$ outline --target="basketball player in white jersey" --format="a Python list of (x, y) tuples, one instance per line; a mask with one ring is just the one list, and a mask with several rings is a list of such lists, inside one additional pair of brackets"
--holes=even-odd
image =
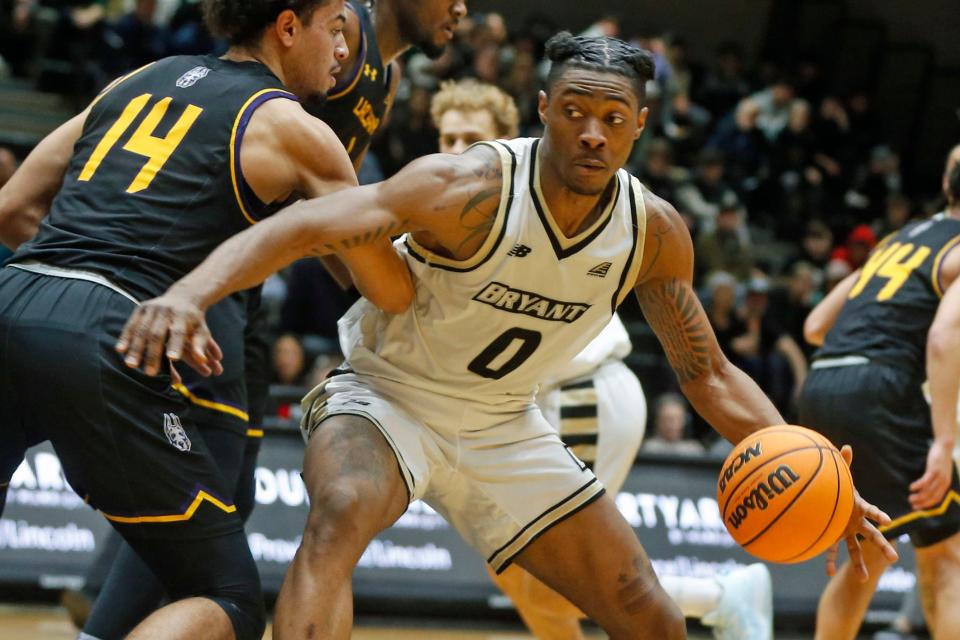
[[(539, 381), (575, 357), (605, 326), (632, 288), (694, 407), (733, 443), (761, 428), (784, 420), (756, 385), (725, 359), (691, 285), (693, 258), (690, 237), (678, 213), (622, 170), (647, 116), (641, 105), (653, 68), (652, 56), (617, 39), (575, 37), (563, 32), (546, 47), (553, 66), (539, 104), (545, 137), (477, 145), (460, 156), (441, 154), (418, 159), (388, 181), (297, 204), (223, 244), (203, 264), (161, 296), (135, 309), (117, 344), (129, 366), (154, 370), (163, 356), (202, 362), (209, 337), (202, 310), (230, 291), (247, 288), (304, 254), (323, 254), (406, 231), (396, 245), (414, 278), (415, 302), (406, 312), (390, 316), (361, 301), (340, 320), (350, 369), (333, 376), (305, 397), (303, 429), (308, 442), (304, 470), (311, 506), (304, 534), (276, 604), (275, 638), (346, 638), (352, 626), (351, 571), (372, 538), (399, 518), (411, 500), (423, 499), (446, 517), (498, 572), (515, 561), (594, 619), (614, 640), (642, 638), (670, 640), (686, 636), (683, 615), (662, 588), (638, 539), (591, 471), (568, 451), (533, 401)], [(897, 555), (870, 521), (888, 522), (888, 517), (858, 497), (845, 536), (854, 564), (861, 564), (860, 534), (895, 559)], [(608, 261), (611, 265), (602, 279), (588, 273)]]
[[(629, 334), (616, 313), (610, 322), (586, 348), (542, 383), (535, 399), (545, 418), (579, 459), (591, 466), (598, 479), (613, 497), (620, 491), (641, 446), (647, 419), (647, 405), (639, 379), (622, 361), (632, 350)], [(719, 640), (767, 640), (772, 637), (772, 591), (769, 570), (759, 563), (732, 572), (718, 579), (658, 575), (668, 595), (677, 603), (685, 617), (699, 618), (711, 627)], [(512, 98), (496, 86), (469, 79), (445, 82), (431, 100), (431, 118), (439, 133), (440, 153), (460, 154), (479, 141), (516, 138), (518, 132), (519, 112)], [(494, 582), (510, 597), (528, 628), (541, 640), (578, 640), (583, 637), (579, 609), (514, 563), (499, 574), (489, 571)], [(595, 277), (603, 277), (604, 268), (595, 271)]]

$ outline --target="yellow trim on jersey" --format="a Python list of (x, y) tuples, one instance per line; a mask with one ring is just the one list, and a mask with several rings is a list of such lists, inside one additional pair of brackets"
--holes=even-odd
[[(538, 156), (530, 160), (533, 166), (534, 176), (533, 184), (536, 194), (543, 209), (544, 217), (551, 228), (554, 236), (564, 251), (576, 245), (594, 233), (609, 220), (613, 210), (619, 200), (621, 188), (621, 182), (619, 172), (614, 174), (615, 184), (615, 192), (604, 210), (588, 228), (572, 237), (567, 237), (556, 222), (541, 189), (540, 173), (542, 162)], [(541, 152), (542, 147), (538, 147), (537, 154)]]
[(953, 490), (949, 490), (941, 504), (937, 507), (932, 509), (926, 510), (915, 511), (891, 521), (890, 523), (879, 527), (880, 532), (885, 532), (918, 519), (934, 517), (944, 514), (949, 507), (951, 502), (955, 502), (960, 506), (960, 496)]
[(627, 267), (627, 276), (624, 281), (623, 290), (618, 293), (617, 303), (618, 307), (636, 286), (644, 256), (645, 240), (647, 221), (647, 216), (643, 194), (643, 185), (635, 176), (629, 176), (633, 187), (637, 218), (637, 229), (636, 250), (632, 264)]
[(249, 415), (245, 412), (237, 408), (226, 404), (208, 400), (198, 397), (182, 384), (172, 384), (173, 389), (174, 389), (186, 397), (189, 401), (195, 405), (233, 415), (245, 422), (249, 422)]
[(264, 430), (262, 429), (249, 428), (246, 432), (246, 437), (259, 438), (264, 438)]
[(947, 253), (957, 245), (960, 240), (960, 234), (946, 243), (937, 254), (934, 260), (931, 275), (931, 280), (934, 290), (941, 299), (944, 294), (940, 285), (938, 276), (942, 260), (946, 257)]
[(239, 188), (237, 177), (235, 158), (235, 151), (236, 135), (241, 121), (248, 107), (259, 97), (264, 94), (272, 92), (279, 92), (293, 96), (290, 92), (284, 89), (276, 88), (268, 88), (257, 92), (248, 99), (239, 110), (234, 122), (231, 132), (228, 150), (229, 156), (229, 164), (231, 181), (237, 203), (244, 217), (252, 225), (258, 222), (250, 215), (245, 206)]
[(147, 64), (125, 75), (118, 77), (105, 87), (90, 103), (89, 108), (91, 108), (99, 102), (104, 96), (121, 83), (144, 70), (153, 65), (155, 61)]
[(411, 233), (406, 234), (406, 241), (416, 254), (423, 258), (427, 264), (445, 266), (465, 270), (475, 268), (489, 256), (501, 239), (503, 227), (506, 223), (507, 211), (513, 188), (513, 158), (504, 146), (494, 142), (477, 142), (474, 146), (484, 145), (493, 148), (500, 155), (503, 180), (498, 211), (485, 241), (473, 256), (465, 260), (460, 261), (444, 257), (436, 254), (418, 244)]
[(191, 519), (199, 507), (202, 502), (207, 501), (228, 514), (236, 511), (236, 505), (227, 505), (204, 491), (200, 490), (193, 501), (184, 513), (180, 514), (163, 515), (155, 516), (118, 516), (109, 514), (101, 511), (104, 517), (114, 522), (129, 524), (150, 523), (163, 523), (187, 521)]

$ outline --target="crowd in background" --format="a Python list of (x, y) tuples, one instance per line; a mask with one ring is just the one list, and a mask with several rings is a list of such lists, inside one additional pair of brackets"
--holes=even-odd
[[(857, 86), (834, 92), (822, 67), (804, 56), (785, 64), (749, 59), (737, 43), (722, 43), (708, 59), (693, 60), (681, 34), (623, 34), (616, 17), (602, 17), (588, 31), (631, 40), (655, 54), (656, 78), (647, 86), (648, 123), (627, 167), (654, 192), (674, 205), (690, 227), (696, 250), (696, 285), (724, 352), (759, 383), (789, 419), (812, 352), (801, 335), (804, 317), (832, 286), (861, 265), (879, 239), (914, 218), (937, 210), (939, 194), (914, 194), (902, 177), (897, 150), (885, 145), (869, 92)], [(204, 32), (198, 2), (171, 0), (0, 0), (0, 73), (29, 79), (39, 91), (60, 92), (79, 107), (111, 78), (164, 55), (216, 52), (225, 48)], [(521, 115), (521, 136), (541, 134), (536, 102), (545, 77), (544, 42), (561, 27), (548, 16), (531, 16), (515, 23), (490, 12), (462, 20), (454, 44), (437, 60), (412, 51), (402, 59), (403, 78), (390, 120), (382, 129), (362, 170), (362, 180), (369, 182), (388, 177), (414, 158), (437, 151), (437, 132), (430, 116), (430, 98), (443, 80), (471, 77), (500, 86), (516, 99)], [(273, 352), (273, 382), (290, 389), (311, 385), (337, 364), (335, 324), (356, 295), (336, 286), (316, 260), (301, 261), (266, 284), (264, 298), (271, 308), (276, 340)], [(647, 364), (639, 372), (652, 404), (648, 449), (698, 455), (711, 447), (710, 430), (693, 415), (684, 400)], [(645, 333), (639, 311), (628, 302), (623, 313), (635, 337)], [(17, 164), (14, 155), (0, 147), (0, 185)], [(277, 401), (273, 412), (285, 416), (293, 403)], [(635, 347), (660, 354), (649, 342), (635, 338)]]

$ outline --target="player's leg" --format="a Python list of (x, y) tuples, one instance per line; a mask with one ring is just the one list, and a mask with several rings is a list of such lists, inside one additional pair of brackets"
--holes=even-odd
[[(874, 363), (870, 365), (814, 367), (806, 379), (800, 398), (800, 423), (822, 433), (838, 446), (850, 444), (854, 453), (851, 472), (855, 485), (865, 500), (878, 506), (895, 520), (913, 511), (907, 499), (910, 481), (921, 476), (926, 453), (919, 454), (920, 472), (913, 477), (917, 448), (926, 449), (922, 436), (918, 439), (911, 434), (922, 433), (924, 427), (913, 417), (930, 413), (924, 405), (918, 412), (917, 400), (924, 404), (919, 388), (911, 389), (910, 380), (891, 368)], [(870, 578), (863, 583), (849, 562), (845, 563), (829, 581), (818, 602), (816, 638), (820, 640), (841, 640), (855, 637), (884, 570), (889, 564), (875, 546), (863, 545), (864, 558)], [(888, 539), (894, 540), (900, 533), (886, 531)]]
[(864, 544), (862, 550), (869, 577), (866, 582), (862, 582), (858, 574), (849, 561), (845, 562), (828, 582), (818, 602), (815, 640), (852, 640), (856, 637), (870, 602), (875, 592), (881, 576), (889, 564), (876, 545)]
[[(538, 400), (546, 418), (576, 455), (593, 467), (594, 472), (613, 497), (620, 489), (634, 461), (645, 431), (647, 409), (644, 395), (638, 379), (621, 361), (605, 363), (590, 376), (542, 393)], [(495, 583), (513, 602), (530, 631), (541, 640), (561, 640), (583, 638), (580, 621), (585, 616), (578, 608), (517, 565), (512, 565), (498, 575), (491, 570), (490, 574)]]
[(418, 486), (426, 485), (429, 477), (426, 455), (422, 439), (425, 428), (397, 406), (396, 400), (371, 389), (371, 382), (360, 375), (336, 375), (311, 392), (304, 400), (303, 432), (308, 441), (303, 474), (310, 501), (310, 509), (301, 543), (283, 583), (275, 611), (273, 633), (276, 640), (288, 640), (306, 638), (345, 638), (349, 636), (353, 617), (351, 580), (355, 565), (374, 536), (394, 523), (405, 511)]
[[(30, 300), (17, 317), (9, 361), (19, 375), (19, 386), (32, 392), (22, 395), (27, 416), (46, 428), (71, 486), (98, 508), (149, 563), (173, 599), (202, 596), (216, 605), (211, 609), (206, 602), (198, 610), (208, 612), (197, 621), (175, 609), (157, 611), (156, 639), (192, 631), (193, 637), (258, 639), (265, 622), (258, 577), (240, 522), (220, 484), (218, 472), (193, 425), (176, 417), (186, 409), (182, 398), (170, 389), (168, 377), (152, 378), (126, 368), (113, 347), (132, 305), (127, 299), (100, 285), (23, 273), (19, 288)], [(36, 367), (37, 361), (58, 362), (57, 367)]]
[(322, 422), (309, 441), (304, 462), (304, 478), (310, 499), (310, 509), (301, 544), (285, 577), (275, 609), (274, 636), (279, 640), (310, 637), (323, 638), (344, 638), (349, 636), (353, 618), (351, 579), (355, 565), (373, 537), (398, 519), (408, 505), (407, 488), (397, 466), (397, 458), (380, 431), (367, 418), (350, 415), (335, 415)]
[[(160, 605), (165, 595), (163, 586), (143, 559), (125, 542), (121, 542), (114, 561), (88, 619), (83, 627), (84, 632), (90, 639), (111, 640), (123, 638)], [(238, 419), (235, 423), (223, 424), (197, 424), (198, 429), (223, 478), (224, 486), (236, 486), (241, 471), (247, 439), (245, 435), (245, 424)]]
[(609, 497), (602, 496), (574, 514), (550, 527), (515, 557), (514, 561), (570, 600), (601, 626), (613, 640), (643, 638), (666, 640), (686, 637), (683, 615), (660, 585), (647, 556), (635, 534)]
[(918, 577), (921, 599), (926, 619), (934, 637), (938, 640), (952, 637), (960, 627), (960, 608), (956, 607), (960, 599), (960, 535), (955, 535), (947, 540), (932, 546), (916, 550)]
[(580, 620), (585, 615), (568, 600), (516, 564), (512, 564), (502, 571), (499, 575), (488, 566), (488, 571), (493, 581), (503, 593), (509, 597), (514, 604), (521, 618), (531, 633), (540, 640), (581, 640), (583, 636)]

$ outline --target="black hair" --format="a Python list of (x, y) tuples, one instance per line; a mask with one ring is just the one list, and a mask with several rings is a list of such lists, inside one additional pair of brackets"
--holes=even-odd
[(956, 206), (960, 205), (960, 161), (956, 161), (948, 175), (947, 186), (945, 195), (951, 206)]
[(562, 74), (567, 68), (575, 68), (624, 76), (633, 82), (637, 97), (641, 102), (646, 96), (646, 83), (654, 78), (655, 65), (652, 54), (640, 48), (618, 39), (609, 37), (574, 36), (566, 31), (554, 35), (546, 44), (546, 54), (552, 65), (546, 81), (548, 94)]
[(316, 8), (325, 4), (329, 0), (202, 0), (204, 20), (209, 31), (215, 36), (226, 39), (230, 45), (251, 45), (256, 43), (268, 25), (273, 23), (284, 10), (292, 10), (304, 23), (309, 23), (309, 19)]

